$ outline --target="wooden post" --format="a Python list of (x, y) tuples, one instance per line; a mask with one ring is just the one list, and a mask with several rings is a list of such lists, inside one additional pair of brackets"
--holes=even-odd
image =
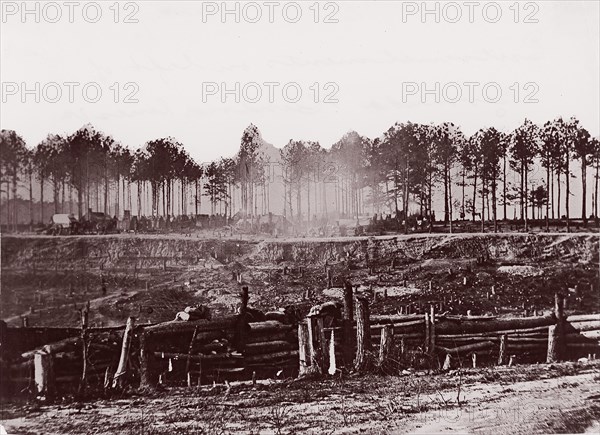
[(445, 360), (443, 365), (442, 370), (446, 371), (450, 370), (451, 364), (451, 356), (448, 352), (448, 354), (446, 354)]
[(353, 330), (354, 308), (353, 288), (350, 282), (346, 281), (344, 285), (344, 306), (342, 326), (343, 353), (344, 365), (347, 370), (352, 366), (354, 353), (353, 348), (354, 335)]
[(53, 362), (53, 355), (42, 351), (39, 351), (34, 354), (34, 377), (37, 393), (48, 397), (52, 396), (54, 389)]
[(347, 281), (344, 285), (344, 318), (353, 321), (353, 291), (352, 284)]
[(85, 390), (87, 381), (88, 350), (87, 335), (88, 320), (89, 316), (90, 303), (88, 300), (86, 305), (81, 311), (81, 328), (82, 350), (82, 360), (83, 364), (81, 380), (79, 388), (80, 392)]
[(135, 317), (129, 317), (127, 321), (126, 327), (123, 335), (122, 344), (121, 354), (118, 366), (113, 378), (113, 388), (122, 388), (124, 385), (124, 381), (123, 377), (126, 373), (127, 369), (127, 364), (129, 357), (129, 353), (133, 334), (133, 330), (135, 326)]
[(552, 363), (558, 361), (558, 354), (557, 341), (559, 341), (558, 330), (558, 325), (550, 325), (548, 328), (548, 337), (547, 354), (547, 358), (546, 363)]
[(323, 321), (323, 317), (317, 317), (315, 323), (315, 335), (318, 341), (319, 349), (320, 360), (319, 361), (321, 370), (320, 370), (323, 374), (327, 373), (329, 364), (328, 357), (328, 348), (324, 328)]
[(477, 354), (474, 352), (473, 351), (472, 358), (472, 366), (473, 368), (477, 368)]
[(354, 365), (356, 372), (364, 372), (368, 371), (371, 365), (371, 358), (370, 354), (372, 346), (370, 324), (369, 309), (368, 300), (363, 297), (356, 297), (356, 317), (357, 339), (357, 345), (356, 356)]
[(307, 317), (308, 341), (308, 345), (310, 360), (310, 374), (321, 374), (320, 366), (319, 361), (320, 360), (319, 349), (315, 344), (315, 327), (316, 322), (314, 317)]
[(429, 353), (430, 351), (429, 347), (430, 345), (430, 326), (429, 313), (426, 312), (424, 315), (425, 319), (425, 353)]
[(309, 364), (310, 353), (309, 340), (309, 333), (307, 324), (304, 322), (300, 322), (298, 326), (298, 337), (299, 349), (298, 353), (299, 357), (299, 377), (305, 376), (310, 373)]
[(198, 331), (198, 327), (196, 326), (193, 333), (190, 343), (188, 347), (188, 357), (186, 363), (186, 370), (185, 368), (188, 378), (188, 387), (191, 387), (190, 369), (192, 350), (193, 352), (194, 343), (196, 339)]
[(405, 338), (403, 335), (400, 340), (400, 347), (399, 351), (400, 353), (400, 357), (403, 357), (405, 353)]
[(329, 343), (329, 364), (328, 373), (333, 376), (336, 373), (337, 369), (336, 351), (335, 338), (335, 330), (332, 329), (331, 331)]
[(564, 358), (565, 350), (564, 328), (565, 322), (564, 305), (565, 307), (565, 298), (557, 293), (555, 293), (555, 305), (554, 312), (557, 320), (556, 329), (554, 332), (555, 335), (553, 344), (555, 348), (554, 353), (555, 360), (558, 361)]
[(112, 378), (110, 372), (110, 367), (107, 367), (105, 373), (103, 386), (105, 390), (111, 387), (112, 383)]
[(506, 357), (506, 352), (507, 336), (508, 335), (504, 334), (500, 336), (499, 352), (498, 361), (498, 365), (502, 365), (505, 363)]
[(145, 388), (152, 388), (156, 385), (157, 381), (156, 377), (154, 377), (152, 349), (150, 347), (149, 339), (151, 339), (151, 333), (142, 331), (140, 335), (140, 387)]
[(247, 311), (249, 299), (249, 293), (248, 286), (242, 286), (240, 295), (241, 299), (240, 309), (237, 321), (235, 345), (237, 350), (241, 351), (245, 348), (246, 340)]
[(435, 351), (435, 309), (434, 305), (431, 305), (430, 310), (430, 323), (431, 321), (430, 329), (429, 334), (430, 332), (430, 344), (429, 348), (432, 355)]
[(385, 370), (389, 364), (388, 360), (393, 344), (393, 335), (394, 331), (393, 329), (393, 325), (387, 323), (382, 329), (380, 343), (379, 362), (379, 366), (380, 370)]

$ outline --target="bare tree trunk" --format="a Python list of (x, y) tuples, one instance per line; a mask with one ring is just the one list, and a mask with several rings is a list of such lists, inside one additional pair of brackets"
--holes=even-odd
[(507, 219), (507, 192), (506, 173), (506, 166), (507, 158), (506, 153), (504, 153), (503, 162), (503, 220), (506, 221)]
[(566, 162), (566, 172), (565, 170), (566, 186), (565, 200), (566, 210), (566, 224), (567, 232), (570, 233), (570, 210), (569, 206), (570, 200), (570, 172), (569, 163), (570, 157), (567, 149)]
[(560, 212), (561, 204), (561, 183), (560, 185), (561, 173), (560, 169), (559, 167), (557, 174), (557, 213), (556, 217), (560, 222), (562, 217)]
[(549, 161), (546, 170), (546, 220), (545, 218), (546, 224), (546, 232), (549, 232), (549, 220), (550, 194), (550, 188), (549, 184), (550, 180), (550, 164)]
[(600, 167), (600, 161), (597, 161), (596, 164), (595, 185), (594, 190), (595, 188), (594, 199), (594, 212), (595, 224), (597, 228), (598, 226), (598, 221), (599, 223), (598, 214), (598, 199), (599, 183), (600, 173), (599, 175)]
[(33, 211), (33, 171), (30, 167), (29, 176), (29, 218), (30, 230), (31, 232), (33, 228), (32, 228), (34, 220)]
[(477, 171), (475, 168), (474, 175), (473, 189), (472, 210), (472, 221), (475, 222), (476, 211), (477, 183)]
[(18, 218), (18, 210), (17, 191), (18, 169), (15, 165), (13, 169), (12, 180), (12, 186), (13, 208), (13, 229), (16, 233), (17, 230)]
[[(40, 223), (44, 223), (44, 180), (45, 182), (44, 176), (40, 176)], [(81, 218), (81, 215), (78, 217)]]
[(587, 166), (586, 157), (584, 154), (581, 158), (582, 161), (581, 166), (582, 190), (582, 213), (583, 225), (585, 229), (587, 226), (587, 212), (586, 208), (587, 198)]
[(525, 213), (524, 216), (524, 221), (525, 231), (529, 230), (528, 229), (528, 208), (527, 210), (528, 202), (528, 178), (527, 180), (528, 172), (527, 166), (526, 163), (523, 167), (524, 189), (524, 197), (525, 201), (524, 208)]

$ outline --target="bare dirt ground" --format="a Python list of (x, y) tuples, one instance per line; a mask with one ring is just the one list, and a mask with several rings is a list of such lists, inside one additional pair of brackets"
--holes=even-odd
[(318, 381), (298, 380), (266, 381), (253, 386), (249, 383), (231, 385), (229, 389), (222, 385), (192, 389), (169, 389), (145, 395), (133, 395), (80, 403), (45, 405), (37, 403), (2, 403), (1, 423), (9, 434), (175, 434), (266, 433), (282, 434), (295, 433), (479, 433), (484, 434), (577, 433), (596, 431), (600, 417), (600, 360), (586, 363), (568, 363), (458, 370), (434, 374), (416, 372), (399, 377), (336, 377)]
[[(405, 304), (423, 305), (443, 299), (448, 312), (521, 316), (525, 308), (551, 311), (556, 290), (569, 292), (567, 313), (600, 313), (599, 234), (481, 234), (388, 236), (371, 238), (270, 239), (169, 235), (132, 235), (68, 237), (2, 237), (2, 263), (0, 316), (12, 326), (20, 325), (22, 316), (27, 316), (31, 326), (79, 326), (79, 310), (87, 300), (91, 300), (91, 325), (123, 325), (128, 316), (135, 316), (140, 323), (173, 320), (175, 313), (192, 304), (208, 304), (216, 315), (233, 312), (239, 301), (240, 284), (250, 286), (250, 305), (267, 311), (293, 304), (313, 305), (341, 296), (340, 286), (347, 278), (362, 291), (373, 291), (381, 296), (371, 302), (371, 313), (392, 314)], [(172, 388), (148, 394), (134, 393), (77, 403), (70, 399), (50, 405), (36, 402), (2, 402), (1, 420), (8, 433), (88, 434), (349, 433), (549, 433), (598, 432), (600, 417), (600, 361), (581, 363), (480, 368), (438, 373), (407, 371), (398, 376), (335, 377), (317, 381), (269, 380), (256, 384), (219, 385), (194, 389)], [(327, 289), (325, 266), (334, 270), (334, 288)], [(242, 284), (235, 279), (235, 271), (242, 271)]]

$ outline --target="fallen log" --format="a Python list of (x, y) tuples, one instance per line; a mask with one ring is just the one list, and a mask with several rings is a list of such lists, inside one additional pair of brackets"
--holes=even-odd
[(460, 321), (458, 322), (467, 321), (489, 321), (497, 319), (497, 317), (495, 316), (487, 316), (483, 315), (479, 316), (452, 315), (449, 314), (444, 316), (440, 316), (440, 319), (446, 319), (452, 321)]
[(600, 330), (594, 330), (592, 331), (580, 331), (579, 335), (583, 336), (587, 338), (600, 338)]
[(499, 319), (487, 321), (468, 321), (458, 322), (443, 320), (436, 324), (436, 330), (441, 334), (456, 334), (477, 333), (490, 332), (498, 334), (502, 331), (503, 335), (505, 330), (511, 330), (528, 329), (556, 324), (556, 317), (553, 314), (545, 316), (539, 317), (507, 319)]
[(421, 323), (423, 323), (422, 315), (415, 314), (417, 315), (371, 315), (370, 320), (372, 325), (378, 324), (401, 323), (414, 321), (418, 320)]
[(33, 358), (37, 352), (42, 351), (45, 353), (52, 354), (62, 351), (67, 350), (73, 350), (81, 346), (81, 337), (71, 337), (53, 343), (47, 344), (41, 347), (41, 349), (36, 349), (22, 353), (21, 357), (26, 359)]
[(579, 315), (571, 315), (566, 318), (566, 321), (572, 323), (586, 321), (600, 321), (600, 314), (583, 314)]
[(261, 335), (252, 334), (247, 336), (247, 344), (260, 343), (271, 341), (280, 340), (292, 342), (297, 342), (297, 337), (295, 333), (294, 335), (292, 330), (287, 332), (282, 331), (270, 334), (259, 334)]
[(586, 342), (595, 341), (594, 339), (598, 340), (600, 337), (590, 337), (583, 335), (579, 333), (570, 333), (565, 335), (565, 338), (567, 342)]
[(585, 331), (600, 330), (600, 321), (583, 321), (579, 322), (575, 322), (571, 323), (567, 322), (565, 325), (565, 330), (568, 331), (572, 329), (579, 331)]
[(196, 321), (187, 322), (177, 321), (171, 321), (158, 324), (144, 328), (145, 332), (158, 336), (159, 335), (165, 335), (174, 333), (189, 332), (193, 333), (193, 331), (198, 327), (198, 333), (221, 330), (228, 330), (235, 327), (238, 316), (230, 315), (219, 319), (210, 321), (203, 319)]
[(265, 354), (277, 351), (285, 351), (294, 349), (294, 345), (286, 341), (277, 340), (268, 342), (248, 344), (245, 349), (245, 355), (250, 355)]
[(270, 332), (291, 331), (295, 327), (292, 325), (287, 325), (275, 320), (269, 320), (262, 322), (252, 322), (248, 324), (250, 328), (249, 333), (254, 334)]
[(236, 353), (226, 353), (206, 355), (202, 354), (193, 355), (189, 355), (186, 353), (182, 353), (160, 352), (156, 351), (153, 353), (156, 358), (163, 359), (185, 360), (189, 357), (190, 361), (208, 361), (243, 359), (244, 357), (243, 355)]
[(461, 346), (456, 347), (452, 348), (448, 348), (441, 346), (436, 346), (436, 351), (444, 352), (450, 354), (457, 354), (488, 349), (494, 346), (494, 343), (491, 341), (487, 341), (485, 342), (479, 343)]
[(253, 363), (272, 362), (276, 360), (292, 359), (292, 358), (296, 360), (298, 357), (298, 350), (290, 350), (288, 351), (284, 351), (272, 353), (257, 355), (252, 355), (245, 358), (243, 362), (252, 364)]
[(533, 343), (529, 344), (518, 344), (510, 342), (507, 344), (509, 351), (517, 350), (528, 351), (537, 351), (545, 353), (547, 352), (548, 347), (547, 343), (543, 345)]
[(460, 336), (463, 337), (489, 337), (505, 335), (519, 335), (526, 336), (538, 334), (543, 334), (547, 333), (548, 327), (546, 326), (538, 326), (540, 327), (517, 329), (499, 330), (495, 331), (481, 332), (464, 333), (456, 332), (444, 334), (438, 334), (437, 337), (444, 337), (444, 338)]
[(566, 347), (569, 348), (596, 348), (600, 347), (600, 342), (589, 342), (587, 343), (566, 343)]

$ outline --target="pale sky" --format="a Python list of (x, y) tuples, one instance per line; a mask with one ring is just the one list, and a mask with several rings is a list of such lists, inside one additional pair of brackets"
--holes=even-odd
[[(599, 85), (600, 15), (599, 1), (558, 1), (520, 2), (517, 24), (513, 2), (498, 2), (502, 15), (497, 23), (487, 22), (481, 9), (489, 2), (479, 2), (470, 24), (465, 2), (456, 2), (464, 16), (456, 23), (444, 22), (443, 7), (447, 18), (453, 19), (457, 11), (439, 2), (441, 23), (435, 23), (435, 16), (403, 15), (422, 2), (320, 2), (319, 23), (314, 23), (314, 2), (301, 2), (302, 17), (296, 24), (285, 21), (282, 10), (287, 1), (274, 8), (274, 23), (270, 23), (265, 2), (256, 2), (263, 15), (258, 23), (235, 22), (235, 16), (205, 15), (222, 2), (154, 1), (120, 3), (119, 23), (114, 23), (113, 2), (101, 2), (102, 16), (97, 23), (88, 23), (82, 15), (83, 1), (69, 23), (68, 8), (58, 1), (62, 16), (57, 23), (44, 22), (55, 17), (57, 11), (40, 3), (40, 23), (35, 23), (35, 15), (21, 16), (21, 2), (2, 2), (0, 75), (3, 87), (0, 127), (17, 131), (33, 147), (49, 133), (71, 133), (88, 122), (134, 149), (158, 137), (172, 136), (180, 140), (199, 163), (236, 153), (243, 129), (252, 122), (259, 127), (265, 140), (280, 148), (291, 139), (316, 140), (328, 148), (350, 129), (370, 137), (378, 137), (396, 121), (433, 122), (453, 121), (468, 134), (488, 125), (509, 132), (527, 117), (540, 124), (559, 115), (576, 116), (595, 137), (600, 133)], [(262, 99), (256, 103), (229, 100), (223, 104), (219, 95), (202, 96), (203, 82), (243, 86), (251, 81), (261, 84)], [(409, 81), (432, 88), (456, 81), (464, 93), (460, 101), (421, 102), (420, 95), (402, 95)], [(61, 84), (62, 98), (55, 103), (26, 94), (27, 102), (20, 101), (23, 81), (30, 90), (39, 82), (40, 89), (52, 81)], [(85, 102), (80, 87), (94, 81), (103, 93), (98, 103)], [(482, 85), (495, 82), (503, 94), (497, 104), (483, 100)], [(284, 101), (281, 86), (294, 82), (303, 92), (298, 103)], [(128, 81), (137, 84), (136, 104), (121, 101), (133, 88), (122, 88)], [(70, 103), (64, 82), (80, 82)], [(475, 101), (470, 102), (464, 82), (479, 82), (474, 91)], [(271, 104), (265, 82), (278, 82)], [(337, 88), (337, 103), (323, 103), (323, 98)], [(119, 102), (115, 103), (112, 85), (120, 82)], [(319, 102), (315, 104), (312, 84), (319, 83)], [(519, 83), (519, 101), (515, 103), (513, 83)], [(122, 23), (130, 12), (139, 23)], [(522, 101), (533, 91), (538, 102)], [(247, 5), (247, 17), (253, 19), (256, 10)], [(330, 12), (337, 23), (322, 22)], [(539, 22), (525, 24), (526, 16)], [(86, 17), (93, 21), (93, 7)]]

